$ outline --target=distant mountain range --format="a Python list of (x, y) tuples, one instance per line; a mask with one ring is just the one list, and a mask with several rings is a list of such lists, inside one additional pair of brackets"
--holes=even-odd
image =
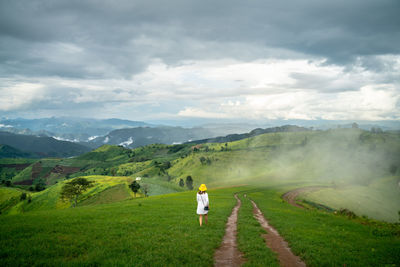
[(64, 141), (60, 141), (50, 137), (40, 137), (28, 135), (23, 135), (6, 132), (0, 132), (0, 144), (2, 145), (1, 150), (1, 157), (9, 157), (13, 158), (18, 157), (35, 157), (39, 158), (50, 157), (67, 157), (79, 155), (87, 152), (91, 150), (91, 149), (87, 147), (80, 144)]
[(30, 119), (16, 118), (18, 119), (4, 119), (0, 120), (0, 130), (20, 134), (41, 136), (54, 137), (54, 138), (62, 141), (81, 142), (85, 142), (100, 136), (106, 135), (111, 131), (116, 129), (138, 127), (144, 127), (142, 126), (150, 127), (154, 125), (139, 121), (134, 121), (115, 119), (107, 119), (101, 120), (97, 119), (77, 118), (69, 118), (66, 117), (62, 118), (52, 118)]
[[(105, 119), (73, 118), (64, 117), (59, 118), (25, 119), (21, 118), (15, 119), (0, 119), (0, 144), (4, 145), (0, 151), (0, 157), (67, 157), (80, 154), (96, 148), (105, 144), (123, 146), (129, 148), (133, 148), (156, 143), (172, 145), (171, 144), (189, 143), (196, 144), (215, 142), (230, 142), (270, 132), (283, 132), (306, 131), (312, 129), (351, 128), (353, 124), (342, 121), (316, 121), (298, 122), (305, 127), (286, 125), (286, 126), (262, 128), (258, 124), (245, 123), (205, 124), (200, 127), (188, 128), (150, 124), (145, 122), (116, 119)], [(388, 122), (369, 122), (365, 124), (359, 124), (360, 128), (368, 130), (379, 128), (385, 131), (395, 129), (399, 122), (392, 121)], [(310, 126), (320, 122), (319, 126)]]
[(206, 138), (215, 135), (210, 131), (203, 128), (193, 128), (171, 127), (163, 126), (165, 127), (156, 127), (152, 128), (148, 127), (141, 127), (115, 130), (104, 136), (96, 138), (88, 142), (89, 145), (94, 148), (106, 144), (115, 145), (119, 145), (130, 148), (134, 148), (146, 145), (158, 143), (161, 144), (178, 144), (194, 140)]

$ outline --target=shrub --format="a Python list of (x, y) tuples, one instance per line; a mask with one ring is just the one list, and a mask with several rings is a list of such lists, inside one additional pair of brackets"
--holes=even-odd
[(27, 198), (27, 194), (25, 192), (21, 194), (20, 199), (22, 201), (26, 199)]
[(191, 176), (189, 176), (191, 175), (187, 176), (186, 181), (186, 185), (189, 190), (192, 190), (193, 188), (193, 180)]
[(357, 217), (355, 213), (347, 209), (340, 209), (338, 212), (338, 214), (346, 216), (351, 219), (352, 219)]

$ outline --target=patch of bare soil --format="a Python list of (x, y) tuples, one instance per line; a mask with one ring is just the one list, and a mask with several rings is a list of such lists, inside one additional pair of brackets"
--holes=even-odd
[(40, 174), (42, 170), (42, 164), (39, 162), (35, 163), (32, 167), (32, 171), (31, 176), (32, 180), (34, 180), (39, 177)]
[(278, 231), (271, 226), (265, 218), (262, 213), (257, 206), (252, 200), (254, 217), (258, 220), (261, 225), (268, 233), (263, 236), (266, 241), (267, 246), (278, 255), (278, 258), (281, 266), (288, 267), (305, 267), (306, 265), (298, 256), (294, 255), (289, 247), (287, 242), (279, 235)]
[(288, 192), (282, 195), (282, 198), (288, 202), (290, 204), (297, 207), (305, 209), (304, 208), (304, 207), (300, 205), (296, 202), (296, 198), (301, 194), (306, 192), (310, 192), (317, 191), (323, 188), (327, 188), (326, 187), (318, 186), (310, 186), (308, 187), (298, 188), (294, 190)]
[(18, 171), (20, 171), (31, 165), (30, 163), (26, 164), (0, 164), (0, 168), (13, 168)]
[(47, 177), (51, 175), (51, 173), (59, 174), (64, 175), (70, 174), (73, 173), (77, 172), (81, 169), (78, 167), (73, 167), (67, 166), (57, 165), (45, 176)]
[(33, 180), (23, 180), (25, 181), (15, 182), (12, 184), (16, 185), (31, 185), (33, 184)]
[(38, 178), (42, 170), (42, 165), (39, 161), (32, 166), (31, 177), (30, 179), (18, 182), (14, 182), (14, 184), (19, 185), (32, 185), (34, 180)]
[(232, 212), (228, 220), (226, 227), (226, 231), (221, 245), (219, 249), (215, 252), (214, 259), (214, 266), (239, 266), (243, 264), (245, 260), (242, 253), (238, 250), (236, 237), (237, 235), (237, 225), (238, 211), (241, 205), (240, 199), (235, 195), (236, 200), (237, 198), (237, 203)]

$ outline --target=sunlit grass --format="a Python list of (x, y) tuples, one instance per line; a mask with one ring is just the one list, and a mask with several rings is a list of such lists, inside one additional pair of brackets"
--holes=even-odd
[(283, 201), (280, 197), (282, 191), (269, 189), (258, 192), (249, 193), (248, 196), (254, 200), (270, 222), (288, 242), (294, 253), (306, 261), (307, 265), (312, 266), (382, 266), (386, 265), (391, 266), (398, 264), (400, 261), (400, 230), (399, 225), (367, 223), (365, 225), (356, 220), (351, 220), (346, 217), (341, 216), (314, 210), (303, 210), (292, 206)]
[(30, 265), (54, 266), (67, 265), (79, 266), (98, 265), (151, 266), (213, 266), (213, 252), (219, 245), (225, 230), (225, 223), (235, 203), (233, 192), (237, 189), (225, 189), (209, 192), (212, 209), (209, 214), (209, 224), (200, 228), (196, 211), (195, 191), (176, 194), (137, 199), (118, 203), (47, 211), (33, 212), (20, 215), (4, 216), (0, 217), (0, 266)]

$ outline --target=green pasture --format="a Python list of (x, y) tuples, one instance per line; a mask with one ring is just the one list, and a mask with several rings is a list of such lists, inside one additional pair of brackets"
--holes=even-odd
[[(208, 225), (199, 226), (196, 211), (195, 191), (132, 199), (128, 195), (114, 203), (105, 203), (96, 198), (86, 198), (77, 208), (43, 210), (20, 214), (0, 216), (0, 266), (90, 266), (94, 265), (121, 266), (213, 266), (213, 254), (220, 244), (225, 231), (225, 224), (236, 202), (233, 196), (237, 192), (242, 202), (238, 220), (238, 245), (246, 260), (245, 266), (279, 266), (276, 255), (267, 248), (262, 237), (265, 232), (253, 216), (253, 210), (250, 199), (254, 200), (270, 222), (288, 242), (293, 252), (304, 260), (308, 266), (395, 266), (400, 260), (400, 225), (383, 223), (359, 219), (350, 219), (346, 217), (313, 209), (303, 210), (292, 206), (282, 200), (280, 195), (294, 184), (283, 188), (279, 187), (237, 187), (209, 190), (211, 208)], [(96, 195), (111, 198), (115, 197), (114, 191), (121, 193), (126, 189), (123, 183), (117, 183)], [(91, 177), (95, 180), (110, 184), (109, 178)]]
[(243, 197), (243, 193), (239, 195), (242, 204), (238, 216), (238, 231), (237, 238), (238, 246), (239, 250), (243, 253), (245, 258), (245, 262), (243, 266), (280, 266), (276, 254), (267, 247), (263, 235), (267, 234), (265, 230), (261, 227), (258, 221), (254, 218), (253, 213), (253, 208), (252, 204), (248, 198)]
[[(30, 194), (32, 198), (31, 202), (27, 202), (29, 200), (21, 201), (8, 211), (11, 214), (15, 214), (28, 212), (41, 210), (56, 209), (64, 209), (69, 207), (70, 203), (62, 201), (60, 197), (61, 188), (65, 182), (61, 182), (54, 185), (43, 191)], [(89, 176), (88, 179), (94, 181), (94, 186), (85, 192), (81, 197), (82, 201), (92, 196), (105, 190), (110, 187), (120, 184), (126, 184), (133, 179), (125, 177), (117, 177)]]
[(96, 265), (121, 266), (213, 266), (213, 252), (219, 246), (225, 231), (225, 223), (236, 201), (233, 197), (233, 193), (238, 189), (232, 189), (209, 191), (212, 210), (209, 216), (209, 222), (207, 226), (199, 227), (196, 212), (196, 200), (194, 191), (189, 192), (129, 200), (111, 204), (85, 206), (61, 210), (54, 210), (40, 211), (16, 215), (0, 216), (0, 266), (92, 266)]
[[(134, 198), (135, 196), (133, 192), (129, 189), (129, 185), (134, 179), (133, 177), (117, 176), (109, 176), (93, 175), (84, 177), (87, 179), (94, 182), (94, 186), (90, 188), (81, 195), (78, 205), (100, 204), (116, 202)], [(33, 211), (57, 209), (64, 209), (70, 207), (70, 203), (63, 201), (60, 197), (61, 188), (67, 180), (58, 183), (50, 187), (43, 191), (34, 193), (30, 192), (28, 193), (31, 197), (31, 203), (27, 200), (19, 201), (19, 196), (11, 203), (15, 206), (11, 207), (8, 203), (7, 213), (13, 214), (24, 213)], [(155, 178), (143, 178), (140, 182), (141, 185), (147, 185), (148, 189), (148, 195), (152, 196), (157, 195), (173, 193), (183, 191), (184, 189), (174, 184)], [(144, 197), (144, 193), (141, 188), (136, 195), (136, 197)], [(10, 189), (6, 192), (19, 192), (23, 190)], [(7, 201), (0, 198), (0, 204)]]
[[(281, 199), (282, 189), (272, 187), (268, 189), (256, 188), (247, 192), (247, 197), (254, 200), (272, 226), (275, 227), (288, 243), (294, 253), (299, 256), (306, 262), (307, 266), (396, 266), (400, 261), (400, 225), (371, 222), (356, 219), (352, 220), (346, 217), (316, 210), (304, 210), (290, 205)], [(262, 266), (260, 259), (254, 266)]]
[(0, 186), (0, 214), (5, 213), (15, 205), (20, 202), (20, 198), (21, 196), (25, 191), (18, 188), (13, 188)]
[(375, 219), (391, 222), (400, 222), (400, 216), (398, 213), (400, 210), (400, 177), (391, 176), (385, 178), (379, 179), (368, 185), (352, 185), (340, 187), (335, 187), (323, 189), (302, 195), (301, 198), (322, 204), (338, 210), (342, 208), (346, 208), (354, 212), (360, 216), (366, 216)]

